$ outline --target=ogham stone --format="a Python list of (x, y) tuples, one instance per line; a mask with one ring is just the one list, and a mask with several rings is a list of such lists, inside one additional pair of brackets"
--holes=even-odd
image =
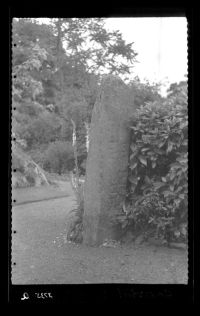
[(122, 80), (118, 77), (112, 75), (108, 75), (104, 77), (92, 114), (89, 139), (90, 139), (88, 156), (86, 166), (86, 176), (84, 188), (84, 204), (83, 227), (83, 243), (90, 245), (98, 245), (104, 242), (105, 239), (117, 239), (113, 224), (113, 219), (116, 214), (120, 212), (126, 193), (128, 170), (130, 131), (128, 127), (128, 121), (131, 115), (134, 111), (134, 103), (132, 93)]

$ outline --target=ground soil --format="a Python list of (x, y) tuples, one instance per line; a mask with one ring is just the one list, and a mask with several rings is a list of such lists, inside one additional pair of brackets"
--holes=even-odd
[[(90, 247), (66, 242), (65, 235), (66, 224), (69, 212), (75, 205), (75, 198), (69, 182), (60, 182), (60, 192), (66, 192), (65, 196), (62, 195), (55, 199), (56, 194), (52, 194), (53, 199), (47, 188), (40, 188), (39, 198), (34, 189), (29, 188), (14, 192), (18, 205), (14, 206), (12, 210), (12, 284), (75, 284), (98, 283), (117, 283), (162, 284), (187, 283), (187, 250), (172, 249), (165, 247), (161, 247), (150, 245), (137, 245), (132, 244), (124, 246), (119, 245), (115, 248), (111, 247)], [(45, 198), (41, 202), (42, 196)], [(26, 204), (22, 203), (26, 200)]]

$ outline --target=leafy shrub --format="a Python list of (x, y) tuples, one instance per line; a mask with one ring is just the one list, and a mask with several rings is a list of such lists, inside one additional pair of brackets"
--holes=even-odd
[(75, 193), (77, 205), (76, 208), (72, 209), (69, 214), (67, 229), (67, 240), (71, 242), (78, 243), (82, 243), (83, 239), (83, 223), (84, 203), (84, 182), (80, 182), (80, 178), (78, 178), (72, 174), (70, 179), (74, 193)]
[(48, 147), (48, 144), (42, 144), (40, 145), (39, 145), (33, 149), (29, 151), (28, 152), (28, 153), (33, 161), (38, 164), (42, 169), (43, 167), (43, 166), (45, 159), (45, 152)]
[(35, 118), (26, 124), (20, 132), (19, 135), (22, 138), (26, 140), (29, 149), (39, 144), (46, 144), (57, 140), (60, 134), (61, 125), (59, 119), (56, 118), (56, 116), (50, 113), (45, 113), (44, 111), (39, 117)]
[(152, 102), (157, 101), (162, 99), (161, 95), (159, 93), (159, 84), (150, 84), (147, 79), (146, 82), (142, 83), (138, 77), (135, 77), (134, 79), (129, 82), (129, 86), (132, 91), (133, 91), (134, 97), (134, 103), (135, 107), (140, 107), (138, 106), (144, 105), (148, 102)]
[(70, 142), (56, 141), (52, 143), (51, 143), (47, 149), (44, 154), (44, 159), (43, 168), (48, 171), (53, 172), (60, 174), (61, 174), (67, 170), (68, 171), (69, 171), (73, 170), (74, 166), (73, 148), (71, 143)]
[(70, 180), (76, 197), (77, 207), (70, 212), (71, 217), (68, 222), (67, 235), (67, 239), (69, 242), (73, 242), (80, 243), (83, 241), (83, 224), (84, 202), (84, 182), (81, 181), (79, 168), (78, 163), (77, 139), (77, 131), (75, 121), (71, 120), (73, 127), (73, 150), (75, 165), (75, 176), (72, 171)]
[(26, 177), (26, 179), (30, 186), (34, 186), (35, 184), (35, 178), (33, 174), (27, 174)]
[(187, 131), (188, 127), (187, 116), (187, 103), (185, 99), (185, 91), (181, 90), (180, 94), (182, 94), (184, 102), (177, 103), (177, 98), (170, 98), (161, 103), (157, 101), (146, 105), (139, 108), (131, 123), (130, 127), (132, 131), (132, 140), (130, 148), (129, 182), (128, 189), (128, 205), (124, 210), (124, 214), (119, 216), (119, 220), (125, 229), (130, 223), (134, 223), (134, 229), (142, 229), (148, 231), (153, 231), (156, 236), (159, 236), (169, 241), (174, 239), (183, 240), (187, 239), (187, 207), (188, 201), (187, 168), (188, 170), (187, 149), (188, 144), (187, 137)]
[(19, 104), (18, 109), (18, 111), (20, 114), (24, 114), (30, 116), (31, 118), (39, 116), (40, 114), (43, 110), (43, 109), (42, 105), (36, 102), (26, 102)]
[(23, 173), (25, 169), (24, 168), (24, 163), (23, 159), (19, 156), (15, 154), (14, 150), (13, 149), (12, 156), (12, 168), (19, 171), (19, 172)]
[(12, 176), (12, 184), (13, 188), (19, 188), (28, 187), (29, 185), (28, 180), (27, 180), (25, 175), (24, 174), (20, 172), (15, 172), (17, 173), (13, 173)]

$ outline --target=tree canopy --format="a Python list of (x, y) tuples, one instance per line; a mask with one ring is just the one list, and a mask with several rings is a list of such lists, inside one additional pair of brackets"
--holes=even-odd
[[(13, 114), (12, 123), (13, 133), (26, 152), (31, 154), (37, 162), (43, 164), (43, 156), (48, 147), (57, 141), (66, 142), (72, 141), (72, 129), (71, 118), (76, 125), (78, 155), (80, 164), (84, 164), (87, 154), (85, 141), (86, 133), (85, 124), (90, 124), (92, 111), (103, 74), (110, 73), (122, 76), (133, 72), (137, 54), (134, 49), (134, 43), (126, 43), (122, 35), (118, 30), (114, 31), (106, 30), (104, 18), (50, 18), (48, 24), (42, 23), (40, 19), (28, 18), (14, 18), (12, 27), (12, 45), (12, 98)], [(153, 85), (148, 82), (143, 83), (136, 77), (128, 83), (134, 94), (136, 106), (161, 99), (158, 85)], [(171, 85), (170, 97), (174, 97), (176, 86)]]
[(49, 24), (40, 23), (40, 19), (26, 18), (13, 19), (12, 32), (13, 36), (12, 41), (13, 45), (12, 52), (12, 106), (16, 109), (13, 113), (13, 132), (16, 138), (23, 143), (23, 149), (32, 154), (34, 150), (41, 157), (40, 151), (44, 152), (51, 143), (57, 141), (71, 141), (72, 135), (71, 118), (75, 122), (77, 129), (77, 136), (79, 144), (79, 156), (85, 159), (86, 150), (84, 146), (85, 129), (84, 124), (90, 122), (91, 116), (102, 74), (106, 72), (117, 74), (129, 73), (131, 68), (134, 64), (137, 53), (132, 49), (132, 43), (126, 44), (119, 30), (111, 32), (105, 29), (105, 21), (101, 18), (55, 18), (49, 19)]

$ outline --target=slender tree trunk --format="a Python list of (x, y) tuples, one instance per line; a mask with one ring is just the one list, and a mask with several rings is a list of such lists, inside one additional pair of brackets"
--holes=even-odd
[(59, 78), (61, 91), (61, 95), (63, 95), (64, 89), (64, 78), (62, 70), (62, 47), (63, 49), (62, 42), (62, 19), (58, 18), (57, 23), (56, 21), (57, 33), (57, 48), (56, 46), (57, 54), (57, 65), (59, 73)]
[(89, 125), (86, 121), (85, 123), (86, 135), (86, 148), (88, 154), (89, 148)]

